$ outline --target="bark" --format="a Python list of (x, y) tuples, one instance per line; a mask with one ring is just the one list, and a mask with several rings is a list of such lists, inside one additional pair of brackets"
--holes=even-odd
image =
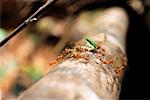
[(50, 63), (51, 68), (50, 72), (30, 88), (21, 95), (17, 100), (115, 100), (119, 99), (120, 88), (122, 79), (123, 79), (124, 73), (127, 67), (127, 61), (125, 53), (125, 36), (128, 24), (128, 18), (126, 12), (121, 8), (113, 7), (115, 8), (110, 8), (103, 12), (101, 16), (97, 19), (97, 23), (96, 27), (99, 34), (91, 34), (87, 36), (93, 41), (95, 41), (96, 47), (94, 49), (87, 45), (89, 42), (84, 39), (76, 43), (73, 48), (66, 48), (60, 56), (54, 61)]

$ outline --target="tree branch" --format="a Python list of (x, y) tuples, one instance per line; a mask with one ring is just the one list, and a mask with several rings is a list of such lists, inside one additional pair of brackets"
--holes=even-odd
[(41, 7), (33, 14), (21, 24), (13, 31), (8, 35), (10, 36), (8, 36), (3, 40), (0, 42), (0, 47), (1, 47), (5, 44), (13, 37), (16, 35), (29, 24), (37, 20), (39, 16), (40, 15), (44, 13), (44, 12), (48, 10), (49, 7), (53, 6), (53, 4), (55, 4), (57, 0), (47, 0), (47, 2)]
[[(125, 46), (124, 42), (128, 24), (128, 18), (126, 12), (121, 8), (114, 8), (107, 9), (107, 10), (97, 16), (95, 20), (89, 21), (94, 22), (96, 21), (96, 25), (89, 23), (88, 29), (92, 26), (94, 32), (87, 37), (91, 38), (86, 41), (84, 39), (76, 43), (75, 47), (71, 48), (66, 48), (63, 52), (57, 59), (50, 63), (52, 70), (40, 80), (31, 87), (21, 95), (17, 100), (37, 100), (35, 99), (52, 100), (118, 100), (120, 91), (121, 81), (123, 79), (124, 73), (127, 67), (127, 62), (124, 50)], [(94, 46), (94, 49), (93, 49), (87, 45), (87, 42)], [(93, 19), (94, 13), (88, 15)], [(85, 18), (80, 22), (82, 23)], [(98, 33), (95, 31), (97, 29)]]

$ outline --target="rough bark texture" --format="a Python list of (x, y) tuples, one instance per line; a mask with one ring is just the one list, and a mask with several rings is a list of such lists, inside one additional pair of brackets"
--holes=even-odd
[(123, 77), (127, 64), (127, 61), (124, 50), (125, 44), (125, 34), (127, 29), (128, 23), (128, 19), (126, 13), (123, 9), (119, 8), (111, 8), (107, 9), (99, 19), (99, 22), (97, 26), (100, 34), (89, 34), (90, 39), (94, 40), (97, 48), (93, 49), (87, 45), (87, 41), (84, 39), (76, 43), (73, 48), (66, 48), (60, 56), (54, 61), (50, 63), (52, 67), (51, 71), (35, 84), (21, 95), (17, 100), (116, 100), (119, 98), (119, 94), (121, 85), (121, 81)]

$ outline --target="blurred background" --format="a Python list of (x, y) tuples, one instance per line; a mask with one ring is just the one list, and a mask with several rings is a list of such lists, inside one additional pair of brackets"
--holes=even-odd
[[(85, 0), (58, 0), (54, 7), (50, 9), (45, 13), (42, 16), (37, 22), (31, 24), (20, 32), (20, 33), (8, 42), (7, 44), (0, 48), (0, 96), (3, 95), (6, 100), (14, 99), (21, 93), (47, 73), (51, 69), (49, 65), (50, 61), (56, 58), (66, 45), (68, 41), (72, 42), (76, 41), (80, 39), (84, 36), (84, 32), (96, 32), (93, 27), (96, 23), (97, 18), (101, 15), (100, 10), (111, 7), (116, 6), (124, 8), (127, 12), (129, 17), (129, 26), (127, 34), (126, 44), (126, 50), (128, 59), (128, 63), (129, 67), (126, 72), (124, 79), (122, 83), (122, 87), (120, 97), (120, 99), (150, 99), (150, 93), (149, 72), (148, 67), (150, 67), (150, 41), (149, 37), (150, 31), (150, 0)], [(27, 18), (46, 2), (46, 0), (0, 0), (0, 42), (14, 29)], [(93, 18), (95, 21), (91, 25), (91, 15), (95, 14)], [(99, 11), (95, 10), (99, 8)]]

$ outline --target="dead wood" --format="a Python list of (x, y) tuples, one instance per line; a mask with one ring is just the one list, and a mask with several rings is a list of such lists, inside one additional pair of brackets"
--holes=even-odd
[(113, 7), (115, 8), (110, 8), (104, 11), (101, 16), (97, 19), (97, 23), (96, 28), (99, 34), (91, 33), (93, 34), (88, 35), (90, 41), (86, 41), (85, 38), (81, 41), (77, 42), (73, 48), (66, 48), (57, 59), (50, 63), (51, 68), (50, 72), (30, 88), (21, 95), (17, 100), (115, 100), (119, 99), (119, 96), (121, 84), (121, 80), (123, 79), (124, 73), (127, 67), (127, 60), (124, 49), (125, 49), (125, 36), (128, 24), (128, 19), (125, 11), (121, 8)]

